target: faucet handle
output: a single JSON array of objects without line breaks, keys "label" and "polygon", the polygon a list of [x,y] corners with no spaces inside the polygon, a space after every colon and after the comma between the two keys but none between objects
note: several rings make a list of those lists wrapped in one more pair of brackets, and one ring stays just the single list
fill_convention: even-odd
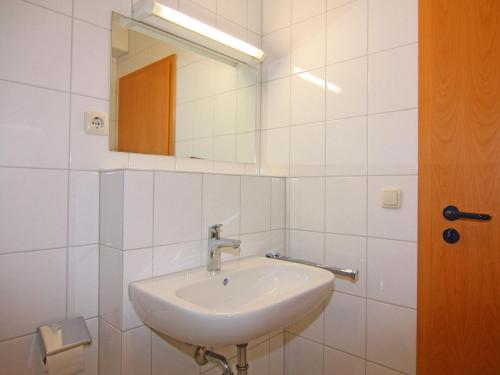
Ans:
[{"label": "faucet handle", "polygon": [[222,231],[223,224],[215,224],[209,227],[209,238],[214,239],[220,239],[220,234]]}]

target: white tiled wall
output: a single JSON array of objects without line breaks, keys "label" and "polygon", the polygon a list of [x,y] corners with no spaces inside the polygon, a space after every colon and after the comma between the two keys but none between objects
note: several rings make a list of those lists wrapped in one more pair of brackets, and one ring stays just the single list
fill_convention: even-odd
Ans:
[{"label": "white tiled wall", "polygon": [[[357,284],[339,279],[326,309],[312,314],[308,322],[295,324],[286,337],[281,333],[255,346],[255,367],[262,368],[262,350],[270,375],[281,374],[286,365],[289,374],[390,374],[415,373],[417,146],[417,0],[192,0],[162,0],[167,4],[240,37],[258,39],[262,28],[262,46],[268,55],[263,72],[260,166],[109,152],[107,138],[83,134],[83,111],[92,110],[109,111],[109,47],[111,10],[130,15],[131,0],[2,0],[0,10],[0,51],[0,199],[0,298],[10,301],[0,312],[0,362],[6,374],[40,374],[35,329],[41,323],[83,314],[95,341],[86,354],[87,375],[97,375],[97,342],[101,342],[100,360],[106,373],[160,374],[173,367],[180,374],[200,371],[192,360],[140,325],[121,293],[131,276],[160,275],[202,263],[206,223],[223,220],[229,233],[252,245],[244,255],[269,248],[285,251],[285,238],[291,255],[356,268],[362,273]],[[151,184],[151,190],[141,192],[147,222],[136,223],[129,216],[124,227],[138,226],[135,231],[101,233],[101,243],[108,244],[99,250],[98,212],[126,199],[121,195],[99,201],[99,170],[125,168],[192,171],[196,174],[128,171],[115,183],[123,184],[128,173],[136,177],[136,184]],[[400,211],[380,208],[380,189],[385,186],[401,186],[403,201]],[[154,194],[158,188],[189,204],[188,211]],[[174,210],[185,225],[175,227],[175,221],[156,212],[156,206]],[[120,264],[117,270],[99,282],[99,266]],[[245,205],[254,193],[272,196],[260,206]],[[190,196],[166,183],[172,175],[178,185],[189,184]],[[289,179],[239,177],[243,175],[289,175]],[[269,224],[251,220],[270,208]],[[217,207],[221,187],[229,190],[225,204]],[[98,288],[100,284],[102,320],[98,331]],[[124,219],[134,202],[117,207]],[[211,176],[197,172],[233,173],[229,176]],[[282,346],[285,339],[289,344],[285,362]],[[286,187],[287,203],[277,199]],[[191,218],[199,218],[200,227],[190,226]],[[143,262],[130,261],[135,254]],[[238,215],[237,223],[227,215]],[[184,245],[180,235],[190,239]]]},{"label": "white tiled wall", "polygon": [[[415,373],[416,330],[417,200],[417,147],[418,143],[417,90],[418,77],[417,0],[275,0],[263,2],[263,48],[269,56],[263,67],[261,171],[265,174],[283,170],[287,175],[287,251],[291,256],[360,270],[360,280],[355,283],[337,278],[334,292],[324,311],[315,311],[306,319],[289,327],[287,341],[287,374],[344,374]],[[400,187],[402,192],[402,205],[400,209],[381,208],[381,192],[383,187]]]},{"label": "white tiled wall", "polygon": [[[100,337],[100,368],[102,374],[160,374],[167,366],[169,375],[182,375],[197,374],[210,368],[198,368],[193,359],[177,349],[172,339],[159,337],[141,322],[128,299],[128,285],[132,281],[206,265],[208,226],[218,223],[223,223],[223,236],[242,239],[241,257],[253,255],[263,255],[273,247],[284,248],[284,221],[285,187],[284,178],[134,170],[129,169],[101,173],[100,200],[107,203],[101,205],[100,300],[99,307],[103,330]],[[279,372],[269,372],[269,366],[277,367],[284,362],[284,344],[282,332],[251,343],[250,352],[252,371],[257,374],[279,375]],[[234,347],[221,349],[233,358]],[[273,344],[272,356],[269,348],[270,339]],[[232,255],[224,254],[224,259],[232,259]]]},{"label": "white tiled wall", "polygon": [[[109,111],[109,93],[111,9],[130,16],[132,0],[1,0],[0,5],[0,51],[0,181],[0,298],[3,302],[0,311],[0,374],[42,375],[35,332],[38,325],[79,315],[85,316],[94,341],[86,351],[86,375],[98,374],[98,336],[104,342],[116,340],[115,326],[135,327],[138,323],[131,310],[124,309],[122,313],[109,309],[110,319],[114,325],[102,323],[98,332],[98,313],[99,263],[114,262],[118,254],[110,247],[99,248],[99,169],[128,168],[183,170],[258,175],[257,164],[233,164],[176,158],[108,152],[108,138],[84,134],[83,113],[88,110]],[[259,45],[261,28],[261,0],[242,0],[235,6],[233,2],[212,0],[164,0],[167,4],[232,32],[245,34],[243,38]],[[140,269],[138,274],[158,274],[189,266],[191,260],[184,264],[175,262],[175,246],[162,237],[127,231],[124,238],[115,233],[104,239],[111,246],[131,248],[147,246],[140,250],[131,250],[130,254],[143,252],[162,260],[147,270]],[[275,212],[272,231],[263,236],[271,241],[284,241],[284,222]],[[136,337],[142,339],[150,334],[140,329],[124,336],[120,344],[128,352]],[[101,286],[122,289],[121,271],[116,271],[116,280],[100,282]],[[194,233],[187,224],[178,232],[179,236],[190,235],[190,241],[201,237],[201,228]],[[148,222],[126,221],[125,226],[141,228],[152,225],[154,219],[151,215]],[[135,363],[145,359],[131,356],[125,367],[135,373]],[[121,294],[112,294],[102,308],[121,301]],[[116,347],[105,346],[101,354],[104,362]],[[183,216],[186,224],[194,214],[201,221],[201,213],[192,211]],[[190,260],[195,251],[192,245],[183,249]],[[160,217],[154,221],[168,226],[170,218]],[[128,272],[130,260],[122,259],[124,271]],[[284,211],[284,203],[273,202],[273,206]],[[150,206],[169,203],[153,202],[151,194],[149,202]],[[113,205],[113,201],[101,201],[101,206]],[[284,190],[284,181],[277,183]]]}]

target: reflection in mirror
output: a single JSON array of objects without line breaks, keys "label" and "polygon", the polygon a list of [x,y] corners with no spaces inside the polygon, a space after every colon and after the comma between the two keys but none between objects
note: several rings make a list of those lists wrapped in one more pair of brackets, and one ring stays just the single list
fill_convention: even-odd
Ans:
[{"label": "reflection in mirror", "polygon": [[256,122],[258,118],[258,67],[243,64],[208,49],[127,17],[113,13],[112,34],[111,102],[110,115],[110,150],[148,154],[169,155],[222,161],[256,163]]}]

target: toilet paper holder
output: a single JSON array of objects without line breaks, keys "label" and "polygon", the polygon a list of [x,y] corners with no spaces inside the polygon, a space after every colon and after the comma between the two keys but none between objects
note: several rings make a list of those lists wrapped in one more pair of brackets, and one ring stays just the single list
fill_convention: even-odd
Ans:
[{"label": "toilet paper holder", "polygon": [[66,351],[79,346],[91,345],[92,340],[84,319],[80,316],[78,317],[53,323],[38,327],[38,332],[41,339],[41,351],[42,361],[46,364],[47,357],[53,355]]}]

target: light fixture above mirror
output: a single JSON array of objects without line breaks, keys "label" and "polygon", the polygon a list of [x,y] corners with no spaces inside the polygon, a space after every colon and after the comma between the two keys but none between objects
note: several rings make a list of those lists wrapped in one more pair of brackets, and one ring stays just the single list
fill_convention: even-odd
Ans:
[{"label": "light fixture above mirror", "polygon": [[174,9],[168,7],[153,0],[142,0],[134,4],[133,11],[133,18],[164,30],[178,37],[195,43],[224,55],[238,62],[249,64],[261,63],[265,57],[264,51],[250,44]]}]

